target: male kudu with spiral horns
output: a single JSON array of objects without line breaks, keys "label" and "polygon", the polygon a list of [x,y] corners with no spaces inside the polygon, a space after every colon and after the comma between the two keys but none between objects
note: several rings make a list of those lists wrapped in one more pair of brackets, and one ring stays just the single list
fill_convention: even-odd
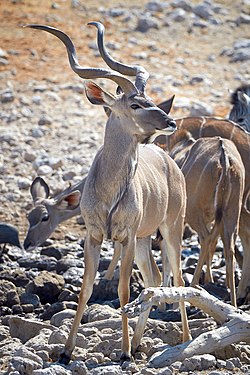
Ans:
[{"label": "male kudu with spiral horns", "polygon": [[[90,80],[85,83],[86,95],[91,103],[110,108],[111,112],[106,125],[103,147],[97,152],[87,177],[80,204],[81,212],[86,224],[87,232],[84,249],[85,269],[76,315],[63,353],[60,358],[60,363],[68,363],[75,345],[78,328],[87,302],[91,295],[98,266],[101,244],[104,238],[119,242],[122,246],[122,256],[118,291],[121,307],[129,301],[129,284],[134,257],[142,275],[146,286],[155,286],[152,270],[152,265],[144,250],[144,244],[148,245],[150,237],[158,228],[167,244],[167,254],[171,263],[175,286],[184,286],[181,267],[181,244],[185,212],[186,197],[184,176],[173,160],[162,150],[156,146],[146,144],[160,134],[171,134],[175,129],[175,122],[146,96],[145,89],[149,74],[142,66],[128,66],[113,60],[106,52],[103,45],[104,26],[96,22],[91,22],[98,30],[98,46],[102,56],[111,69],[91,68],[84,68],[79,65],[73,43],[65,33],[57,29],[41,25],[26,25],[29,27],[46,31],[58,37],[66,47],[71,68],[80,77],[86,79],[106,78],[112,80],[121,88],[122,92],[116,96],[107,92]],[[130,359],[131,351],[128,329],[128,317],[122,313],[122,351],[121,360]],[[140,342],[149,312],[145,311],[140,317],[132,341],[132,353],[136,350]],[[190,335],[184,301],[180,305],[183,329],[183,341],[190,340]],[[135,76],[135,84],[127,78],[122,75]]]}]

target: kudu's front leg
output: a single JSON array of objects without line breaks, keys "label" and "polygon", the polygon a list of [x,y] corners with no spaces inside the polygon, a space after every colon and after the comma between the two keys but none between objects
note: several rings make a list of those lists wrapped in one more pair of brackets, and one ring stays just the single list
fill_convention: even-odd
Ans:
[{"label": "kudu's front leg", "polygon": [[[118,289],[118,293],[121,307],[125,306],[129,302],[130,294],[130,279],[133,265],[135,250],[136,242],[135,238],[130,241],[125,245],[123,245],[122,250],[122,255],[120,271],[120,275]],[[122,313],[122,348],[121,361],[130,360],[130,353],[131,351],[129,334],[128,327],[128,318],[126,314]]]},{"label": "kudu's front leg", "polygon": [[85,268],[79,298],[78,305],[75,317],[70,332],[69,336],[65,345],[64,352],[60,355],[59,362],[63,364],[68,364],[69,362],[76,343],[77,332],[87,303],[91,295],[93,290],[93,286],[99,263],[101,244],[95,240],[88,234],[85,240],[84,251],[84,258]]}]

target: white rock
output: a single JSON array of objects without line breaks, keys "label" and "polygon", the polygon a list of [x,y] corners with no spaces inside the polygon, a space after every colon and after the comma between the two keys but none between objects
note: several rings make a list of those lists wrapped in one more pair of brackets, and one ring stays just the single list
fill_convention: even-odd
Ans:
[{"label": "white rock", "polygon": [[68,336],[68,335],[65,331],[61,330],[56,330],[51,333],[51,334],[48,341],[49,344],[59,344],[57,343],[65,344],[67,340]]},{"label": "white rock", "polygon": [[47,175],[51,174],[53,170],[51,166],[47,165],[43,165],[39,167],[37,171],[37,174],[41,176],[46,175]]},{"label": "white rock", "polygon": [[212,107],[211,107],[206,103],[201,102],[199,101],[195,101],[192,105],[190,109],[190,116],[209,116],[213,115],[214,111],[213,111]]},{"label": "white rock", "polygon": [[63,367],[59,365],[54,365],[54,364],[49,367],[45,369],[35,370],[33,371],[32,375],[70,375],[72,374],[70,370],[68,370]]},{"label": "white rock", "polygon": [[72,373],[72,375],[87,375],[88,371],[87,367],[85,363],[86,362],[80,361],[73,361],[70,365],[70,369]]},{"label": "white rock", "polygon": [[20,372],[20,374],[32,375],[34,370],[43,368],[43,362],[41,358],[27,348],[23,346],[14,353],[14,357],[11,359],[10,366],[11,369],[16,370]]},{"label": "white rock", "polygon": [[[30,319],[24,318],[26,319],[16,316],[11,316],[9,322],[10,329],[10,333],[12,337],[16,337],[18,338],[24,343],[32,338],[38,334],[43,328],[48,328],[48,330],[51,326],[47,324],[39,321],[35,321]],[[52,330],[54,328],[52,327],[51,327]]]},{"label": "white rock", "polygon": [[76,311],[74,310],[69,309],[65,309],[65,310],[59,312],[53,315],[50,321],[53,326],[59,327],[63,324],[63,320],[68,319],[74,318]]},{"label": "white rock", "polygon": [[23,177],[21,178],[19,178],[17,182],[19,188],[22,189],[26,190],[29,189],[32,182],[29,178]]}]

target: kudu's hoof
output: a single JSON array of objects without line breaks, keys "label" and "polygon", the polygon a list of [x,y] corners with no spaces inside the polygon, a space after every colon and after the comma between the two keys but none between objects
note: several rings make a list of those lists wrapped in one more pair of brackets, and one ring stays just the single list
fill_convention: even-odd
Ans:
[{"label": "kudu's hoof", "polygon": [[65,365],[68,365],[70,361],[71,358],[64,353],[61,353],[59,359],[58,358],[58,363]]},{"label": "kudu's hoof", "polygon": [[131,361],[131,356],[130,356],[125,353],[123,353],[120,358],[120,362],[121,364],[127,361]]}]

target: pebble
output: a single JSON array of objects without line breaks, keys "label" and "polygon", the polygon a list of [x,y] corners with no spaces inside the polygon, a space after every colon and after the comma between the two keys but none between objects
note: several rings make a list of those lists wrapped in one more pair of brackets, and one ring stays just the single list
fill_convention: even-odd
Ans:
[{"label": "pebble", "polygon": [[192,10],[194,13],[195,14],[203,19],[207,20],[211,18],[212,14],[211,7],[209,4],[203,3],[204,4],[199,4],[196,6],[194,6]]},{"label": "pebble", "polygon": [[53,172],[53,168],[49,165],[42,165],[37,169],[37,173],[39,176],[43,176],[51,174]]},{"label": "pebble", "polygon": [[170,20],[174,21],[175,22],[180,22],[185,21],[186,17],[186,12],[185,10],[181,8],[178,8],[176,9],[170,13],[170,15],[168,16]]},{"label": "pebble", "polygon": [[135,30],[141,32],[141,33],[145,33],[151,29],[155,29],[159,28],[159,25],[157,20],[152,17],[144,17],[139,19]]},{"label": "pebble", "polygon": [[38,122],[38,125],[50,125],[52,124],[52,120],[51,117],[45,114],[43,114],[40,118]]},{"label": "pebble", "polygon": [[6,90],[4,90],[0,92],[0,101],[3,103],[9,103],[14,101],[15,97],[14,92],[12,90],[8,89]]}]

